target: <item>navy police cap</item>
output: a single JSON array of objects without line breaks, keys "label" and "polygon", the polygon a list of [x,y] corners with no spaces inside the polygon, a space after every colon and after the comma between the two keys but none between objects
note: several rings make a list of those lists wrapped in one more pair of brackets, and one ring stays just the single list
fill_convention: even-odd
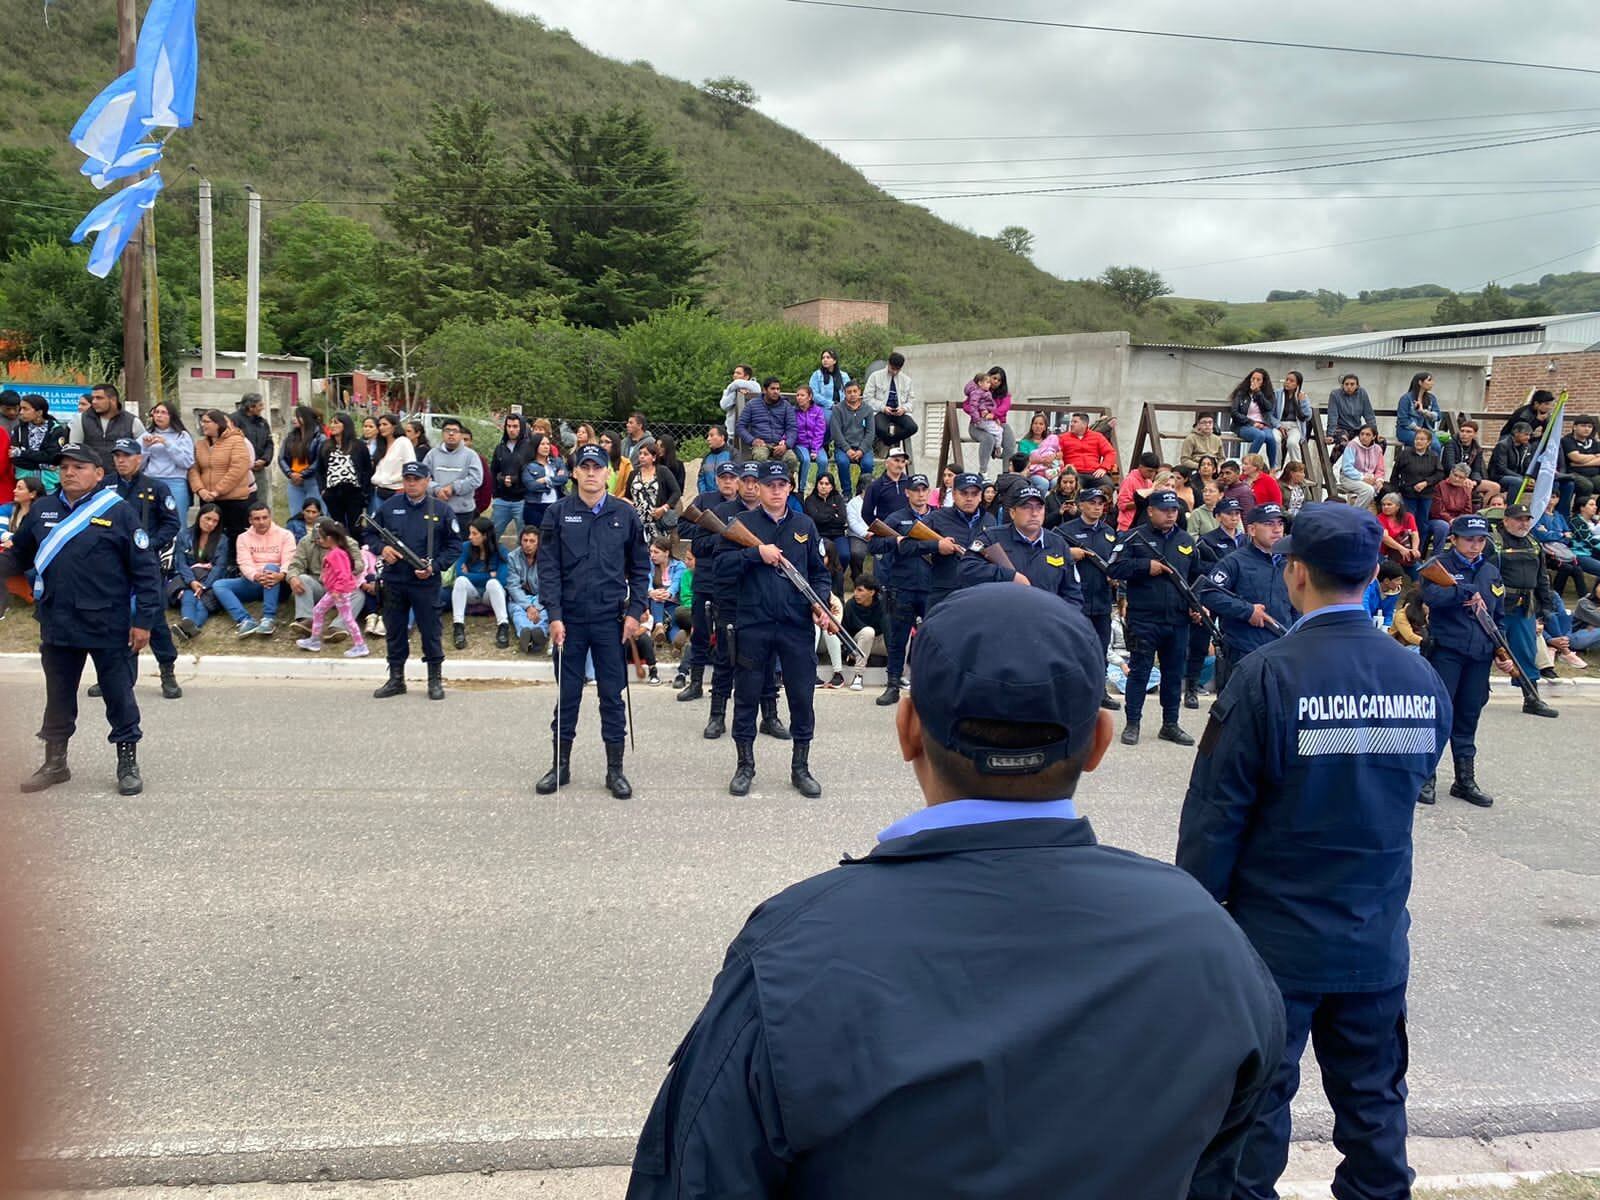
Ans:
[{"label": "navy police cap", "polygon": [[1364,508],[1340,503],[1323,502],[1305,505],[1296,516],[1292,533],[1277,544],[1275,553],[1282,556],[1293,556],[1344,581],[1369,580],[1376,569],[1384,533],[1375,515]]},{"label": "navy police cap", "polygon": [[1217,505],[1215,509],[1215,514],[1219,516],[1226,514],[1239,514],[1242,510],[1242,505],[1237,499],[1222,499]]},{"label": "navy police cap", "polygon": [[760,470],[759,477],[762,483],[783,482],[789,482],[789,477],[787,469],[781,460],[769,460],[759,464]]},{"label": "navy police cap", "polygon": [[1478,514],[1465,514],[1456,517],[1452,522],[1449,529],[1449,533],[1454,536],[1479,537],[1489,537],[1491,533],[1490,524],[1486,518]]},{"label": "navy police cap", "polygon": [[952,488],[957,491],[972,489],[982,490],[984,483],[984,478],[980,473],[972,472],[962,472],[957,475]]},{"label": "navy police cap", "polygon": [[1257,505],[1252,508],[1246,518],[1246,524],[1254,524],[1275,521],[1283,521],[1284,515],[1281,506],[1271,503]]},{"label": "navy police cap", "polygon": [[739,468],[731,462],[725,461],[717,466],[715,473],[716,477],[732,477],[737,478],[739,472]]},{"label": "navy police cap", "polygon": [[740,478],[759,479],[761,475],[761,463],[751,460],[740,465]]},{"label": "navy police cap", "polygon": [[1175,491],[1168,489],[1153,491],[1148,502],[1148,507],[1158,509],[1177,510],[1182,507],[1180,499]]},{"label": "navy police cap", "polygon": [[116,440],[112,449],[112,454],[142,455],[143,451],[142,445],[137,438],[127,437]]},{"label": "navy police cap", "polygon": [[[981,773],[996,775],[1029,775],[1088,747],[1101,713],[1105,668],[1098,634],[1080,611],[1042,590],[992,582],[956,591],[925,619],[912,643],[911,668],[920,683],[910,697],[928,738],[972,760]],[[1005,747],[985,744],[962,727],[965,721],[1050,725],[1057,732],[1037,746]]]},{"label": "navy police cap", "polygon": [[61,447],[58,453],[60,459],[69,459],[103,467],[104,463],[97,451],[92,448],[79,443],[67,443]]},{"label": "navy police cap", "polygon": [[405,464],[402,469],[402,478],[431,478],[431,470],[425,461],[413,461]]},{"label": "navy police cap", "polygon": [[595,465],[609,468],[610,460],[606,451],[598,445],[589,444],[579,449],[574,461],[574,466]]},{"label": "navy police cap", "polygon": [[907,490],[926,489],[930,486],[928,477],[925,474],[917,473],[908,476],[906,483]]},{"label": "navy police cap", "polygon": [[1038,487],[1029,485],[1018,489],[1011,502],[1011,507],[1017,507],[1030,501],[1042,504],[1044,500],[1044,494]]}]

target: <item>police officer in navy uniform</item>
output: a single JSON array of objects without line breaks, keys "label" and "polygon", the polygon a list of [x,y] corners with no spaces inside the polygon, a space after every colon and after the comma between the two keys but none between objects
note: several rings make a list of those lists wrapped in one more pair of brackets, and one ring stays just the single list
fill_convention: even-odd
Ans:
[{"label": "police officer in navy uniform", "polygon": [[[721,738],[726,731],[726,710],[734,691],[738,590],[737,577],[717,570],[718,557],[737,553],[739,548],[719,533],[703,533],[694,540],[698,578],[704,577],[713,597],[712,618],[715,637],[712,658],[712,685],[710,715],[702,736],[709,741]],[[711,511],[725,525],[760,506],[760,463],[752,460],[739,465],[736,495],[717,504]],[[791,735],[777,714],[778,683],[776,665],[769,663],[760,708],[759,732],[778,740],[789,740]]]},{"label": "police officer in navy uniform", "polygon": [[1136,525],[1122,534],[1108,564],[1111,578],[1123,581],[1126,591],[1125,635],[1131,654],[1125,693],[1127,720],[1121,739],[1123,745],[1137,745],[1149,677],[1158,657],[1161,674],[1159,695],[1163,721],[1158,737],[1185,746],[1194,744],[1194,739],[1178,725],[1183,673],[1190,637],[1205,638],[1205,632],[1190,632],[1200,617],[1168,575],[1173,575],[1192,586],[1202,566],[1195,539],[1177,525],[1181,502],[1172,489],[1152,491],[1147,508],[1148,527]]},{"label": "police officer in navy uniform", "polygon": [[1224,642],[1218,653],[1219,687],[1226,685],[1229,672],[1251,652],[1276,640],[1295,620],[1282,570],[1282,557],[1275,549],[1285,533],[1282,507],[1270,503],[1254,507],[1245,521],[1250,540],[1203,574],[1196,588],[1197,596],[1219,620]]},{"label": "police officer in navy uniform", "polygon": [[[1243,507],[1237,499],[1222,499],[1214,509],[1220,525],[1195,539],[1202,562],[1201,572],[1207,572],[1233,553],[1247,544],[1248,538],[1242,521]],[[1199,683],[1210,645],[1209,633],[1202,625],[1190,630],[1184,673],[1183,706],[1189,709],[1199,709]],[[1223,647],[1214,648],[1218,658],[1211,691],[1220,691]]]},{"label": "police officer in navy uniform", "polygon": [[909,531],[919,520],[926,525],[934,513],[928,506],[929,482],[927,475],[918,473],[908,476],[905,483],[905,505],[882,519],[897,533],[893,539],[876,535],[868,541],[869,550],[877,556],[889,619],[886,641],[886,687],[874,703],[882,707],[898,704],[904,684],[906,654],[912,632],[927,613],[932,583],[932,560],[941,543],[909,537]]},{"label": "police officer in navy uniform", "polygon": [[997,545],[1004,549],[1016,570],[1010,571],[983,558],[981,553],[970,553],[959,559],[959,576],[965,587],[985,582],[1012,582],[1036,587],[1081,609],[1083,598],[1076,566],[1065,539],[1056,531],[1044,529],[1044,492],[1031,484],[1014,487],[1009,509],[1010,523],[986,530],[978,538],[979,546]]},{"label": "police officer in navy uniform", "polygon": [[952,486],[954,501],[952,505],[935,509],[926,524],[942,536],[931,559],[930,593],[927,608],[930,613],[962,585],[960,577],[960,557],[976,545],[981,534],[999,523],[981,508],[981,497],[984,484],[984,476],[975,472],[962,472],[956,476]]},{"label": "police officer in navy uniform", "polygon": [[[159,571],[163,560],[170,562],[182,521],[176,502],[165,484],[143,473],[143,445],[137,438],[123,438],[115,442],[112,453],[116,490],[135,510],[151,544],[151,552],[157,557]],[[164,611],[150,630],[150,647],[157,662],[163,698],[181,698],[182,690],[175,677],[177,651]],[[135,655],[133,673],[137,682],[138,661]],[[97,688],[90,688],[90,695],[99,695]]]},{"label": "police officer in navy uniform", "polygon": [[[1420,582],[1421,597],[1429,610],[1428,635],[1420,651],[1437,673],[1451,701],[1453,719],[1449,732],[1454,774],[1450,795],[1479,807],[1491,807],[1494,800],[1478,786],[1475,776],[1476,732],[1481,712],[1488,699],[1491,670],[1498,646],[1473,611],[1483,612],[1497,629],[1504,627],[1506,589],[1497,566],[1484,553],[1492,530],[1487,519],[1474,513],[1456,517],[1450,526],[1450,545],[1436,559],[1455,579],[1454,587],[1444,587],[1423,577]],[[1422,804],[1435,802],[1435,779],[1431,774],[1418,794]]]},{"label": "police officer in navy uniform", "polygon": [[[1109,650],[1111,635],[1111,618],[1115,608],[1115,589],[1108,573],[1108,560],[1116,545],[1117,537],[1114,527],[1103,519],[1107,503],[1106,493],[1098,488],[1090,488],[1078,496],[1079,515],[1059,527],[1058,531],[1068,543],[1071,556],[1077,565],[1079,582],[1083,597],[1082,610],[1101,639],[1103,659]],[[1103,692],[1101,707],[1111,711],[1120,710],[1121,704],[1107,691]]]},{"label": "police officer in navy uniform", "polygon": [[728,952],[706,1004],[677,1051],[645,1125],[634,1158],[629,1200],[688,1197],[969,1200],[1070,1195],[1088,1200],[1183,1200],[1192,1175],[1228,1176],[1259,1096],[1272,1079],[1285,1042],[1281,1003],[1265,966],[1224,911],[1178,869],[1098,843],[1080,807],[1084,774],[1099,765],[1114,733],[1099,705],[1104,669],[1099,637],[1080,612],[1035,588],[986,583],[959,591],[927,617],[911,648],[915,688],[896,710],[896,738],[926,805],[879,832],[873,852],[791,887],[759,905]]},{"label": "police officer in navy uniform", "polygon": [[[702,699],[705,667],[722,648],[713,646],[712,634],[714,622],[712,613],[714,571],[712,560],[722,536],[697,529],[690,542],[695,561],[693,608],[691,615],[691,637],[685,663],[688,677],[685,685],[676,695],[677,701],[690,702]],[[697,503],[714,511],[716,506],[736,498],[739,468],[731,462],[722,462],[715,470],[716,492],[695,498]]]},{"label": "police officer in navy uniform", "polygon": [[544,516],[538,565],[540,597],[550,617],[550,642],[560,657],[561,687],[552,727],[554,759],[550,770],[535,784],[538,794],[550,794],[570,781],[571,755],[584,685],[584,661],[592,657],[606,760],[605,786],[616,799],[628,799],[633,791],[623,772],[627,726],[623,690],[627,685],[626,646],[638,636],[649,589],[649,562],[642,523],[634,506],[606,492],[610,461],[601,446],[588,445],[579,450],[573,467],[574,489],[551,506]]},{"label": "police officer in navy uniform", "polygon": [[758,703],[764,698],[774,663],[781,669],[788,702],[792,739],[791,784],[806,798],[821,796],[821,786],[809,771],[809,752],[814,732],[814,696],[816,685],[815,625],[826,628],[830,617],[821,607],[811,606],[775,564],[786,558],[819,596],[827,596],[831,581],[814,522],[787,506],[792,483],[781,461],[761,462],[760,507],[734,517],[759,539],[762,545],[736,549],[718,559],[718,570],[738,585],[733,734],[738,764],[729,786],[730,795],[747,795],[755,776],[754,744]]},{"label": "police officer in navy uniform", "polygon": [[375,698],[386,698],[407,692],[403,669],[409,656],[409,625],[414,618],[427,670],[427,693],[430,700],[443,700],[442,666],[444,658],[440,613],[441,567],[455,563],[461,547],[454,516],[447,503],[427,494],[432,470],[423,462],[410,462],[402,468],[402,493],[381,502],[373,520],[391,533],[428,565],[425,569],[416,568],[395,549],[385,543],[374,531],[369,534],[368,546],[382,558],[383,619],[386,631],[388,680],[373,693]]},{"label": "police officer in navy uniform", "polygon": [[1432,669],[1371,624],[1362,604],[1363,591],[1376,573],[1383,531],[1371,511],[1325,502],[1302,507],[1291,535],[1279,543],[1290,602],[1303,615],[1285,636],[1242,659],[1211,711],[1182,811],[1176,861],[1224,905],[1269,966],[1285,999],[1287,1037],[1282,1064],[1246,1140],[1236,1183],[1197,1176],[1191,1196],[1266,1200],[1287,1163],[1291,1102],[1299,1085],[1301,1056],[1309,1033],[1334,1115],[1334,1142],[1344,1155],[1331,1189],[1340,1200],[1408,1198],[1412,1176],[1406,1162],[1406,995],[1413,814],[1417,792],[1433,772],[1451,727],[1450,695]]},{"label": "police officer in navy uniform", "polygon": [[86,658],[93,659],[111,729],[110,740],[116,747],[119,794],[138,795],[143,786],[135,749],[141,738],[140,715],[134,694],[131,658],[149,643],[150,631],[161,616],[160,572],[148,536],[131,507],[113,489],[103,488],[104,469],[97,451],[71,442],[61,449],[59,492],[36,501],[0,557],[0,578],[35,570],[36,615],[41,625],[40,657],[46,683],[46,708],[39,736],[46,744],[45,763],[21,785],[22,792],[37,792],[70,779],[66,748],[76,728],[78,687]]}]

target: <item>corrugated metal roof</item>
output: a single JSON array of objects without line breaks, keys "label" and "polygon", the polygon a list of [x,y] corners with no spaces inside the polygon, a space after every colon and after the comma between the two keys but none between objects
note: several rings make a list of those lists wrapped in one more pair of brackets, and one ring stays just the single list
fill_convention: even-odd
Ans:
[{"label": "corrugated metal roof", "polygon": [[1324,350],[1308,351],[1288,343],[1260,343],[1229,346],[1198,346],[1180,343],[1138,343],[1131,344],[1134,349],[1179,350],[1190,353],[1202,353],[1223,352],[1231,354],[1256,354],[1278,357],[1290,356],[1303,357],[1358,358],[1367,361],[1383,361],[1390,360],[1411,362],[1417,360],[1419,356],[1415,354],[1406,355],[1357,353],[1346,351]]}]

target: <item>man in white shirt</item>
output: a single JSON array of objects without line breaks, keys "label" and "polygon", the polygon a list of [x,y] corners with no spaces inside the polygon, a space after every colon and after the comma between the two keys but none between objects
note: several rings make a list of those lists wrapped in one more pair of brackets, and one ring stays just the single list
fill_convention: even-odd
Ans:
[{"label": "man in white shirt", "polygon": [[898,352],[892,352],[887,361],[887,366],[869,374],[864,391],[864,399],[875,414],[875,434],[884,452],[895,446],[904,446],[909,456],[911,451],[910,439],[918,432],[918,425],[911,415],[915,397],[912,381],[904,371],[905,357]]}]

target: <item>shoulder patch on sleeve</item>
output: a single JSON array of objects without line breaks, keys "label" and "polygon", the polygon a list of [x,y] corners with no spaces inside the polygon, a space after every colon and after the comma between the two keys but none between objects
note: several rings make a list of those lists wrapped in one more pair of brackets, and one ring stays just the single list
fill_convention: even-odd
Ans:
[{"label": "shoulder patch on sleeve", "polygon": [[133,540],[134,544],[138,549],[143,550],[148,549],[150,545],[150,540],[145,530],[141,528],[134,531]]}]

